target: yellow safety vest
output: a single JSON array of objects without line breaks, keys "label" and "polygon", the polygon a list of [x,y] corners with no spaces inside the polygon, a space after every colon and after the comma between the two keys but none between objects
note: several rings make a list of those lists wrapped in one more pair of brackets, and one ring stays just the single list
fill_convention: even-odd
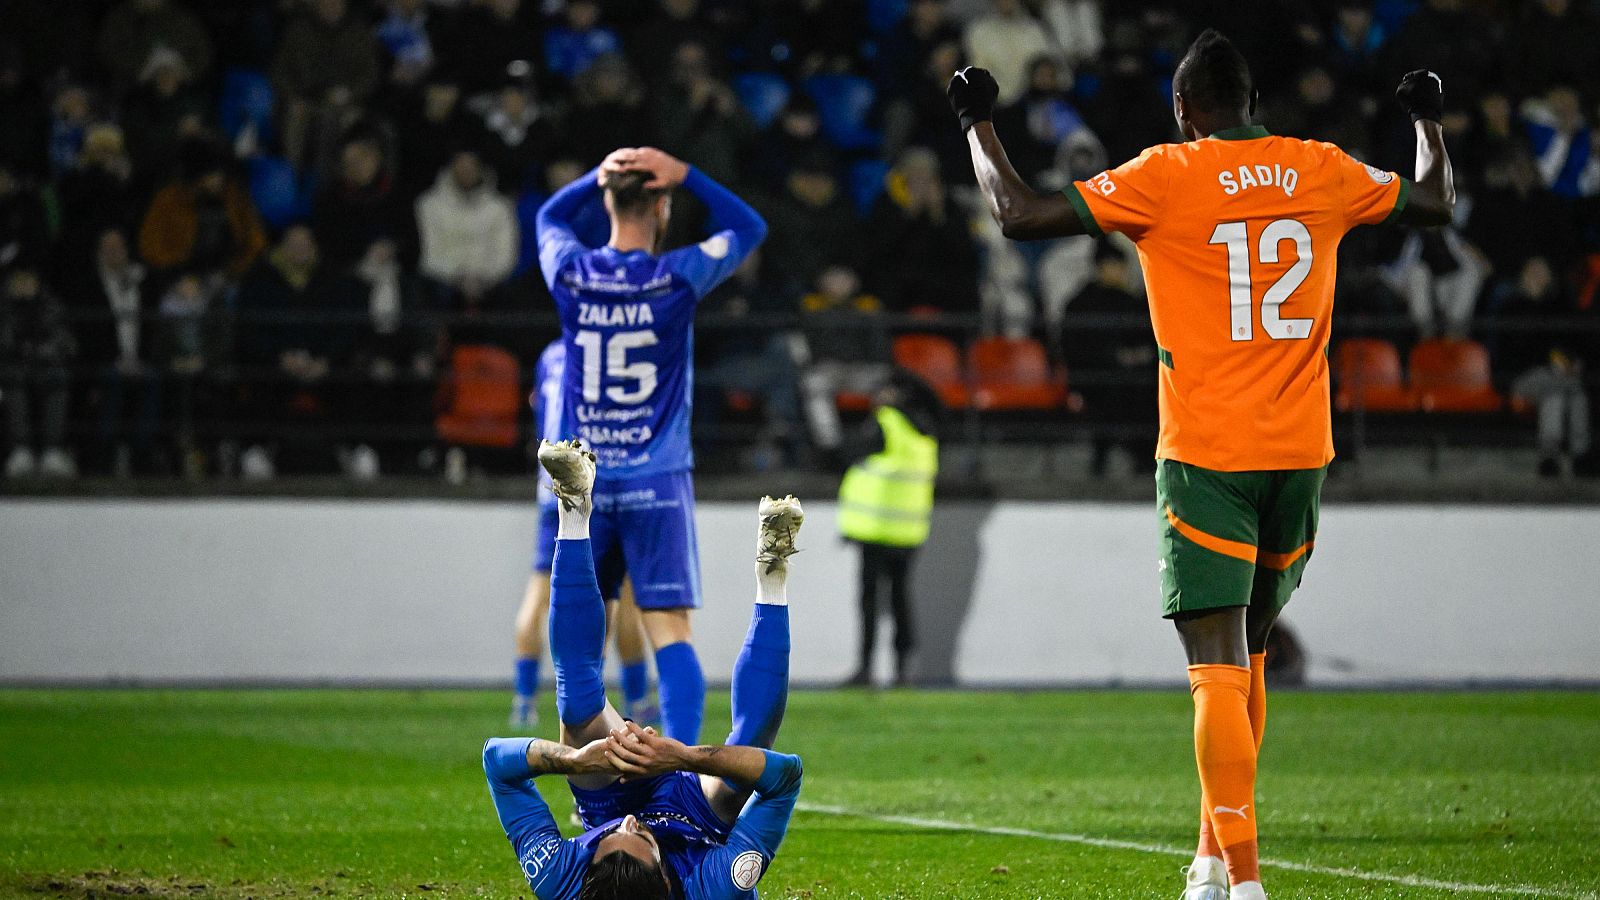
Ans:
[{"label": "yellow safety vest", "polygon": [[890,407],[879,407],[875,414],[883,435],[884,449],[851,467],[844,477],[839,494],[839,528],[845,537],[856,541],[894,547],[912,548],[922,545],[928,538],[938,462],[938,441],[920,432],[902,412]]}]

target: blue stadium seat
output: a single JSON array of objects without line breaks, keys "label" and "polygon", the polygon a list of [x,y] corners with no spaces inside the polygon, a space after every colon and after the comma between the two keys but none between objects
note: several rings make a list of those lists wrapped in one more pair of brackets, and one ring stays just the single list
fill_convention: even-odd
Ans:
[{"label": "blue stadium seat", "polygon": [[848,75],[817,75],[807,80],[803,87],[816,103],[824,134],[833,145],[843,150],[851,151],[876,149],[881,140],[881,135],[866,124],[876,102],[876,90],[871,81],[865,78]]},{"label": "blue stadium seat", "polygon": [[775,120],[789,101],[790,87],[782,77],[775,74],[754,72],[737,75],[733,80],[733,87],[742,104],[759,127],[766,128]]},{"label": "blue stadium seat", "polygon": [[275,100],[275,94],[267,75],[258,69],[234,68],[225,73],[222,87],[218,121],[223,132],[231,143],[247,125],[253,123],[263,144],[271,139]]},{"label": "blue stadium seat", "polygon": [[860,160],[851,165],[849,172],[849,193],[858,211],[864,216],[870,213],[874,205],[885,189],[885,180],[891,168],[888,162],[876,159]]},{"label": "blue stadium seat", "polygon": [[295,222],[306,219],[310,211],[310,191],[303,188],[298,174],[286,160],[276,157],[265,156],[249,160],[249,188],[251,196],[264,221],[275,231]]},{"label": "blue stadium seat", "polygon": [[887,34],[899,27],[904,20],[909,6],[909,0],[867,0],[866,16],[870,31],[880,35]]}]

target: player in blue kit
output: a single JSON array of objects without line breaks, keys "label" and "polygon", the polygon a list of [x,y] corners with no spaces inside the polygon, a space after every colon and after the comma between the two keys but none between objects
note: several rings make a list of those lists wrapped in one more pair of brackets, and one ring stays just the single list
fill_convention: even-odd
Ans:
[{"label": "player in blue kit", "polygon": [[[691,641],[689,612],[701,604],[693,499],[690,429],[694,314],[697,302],[731,274],[766,235],[766,224],[755,210],[701,172],[654,148],[623,148],[612,153],[598,168],[559,191],[538,211],[537,224],[541,270],[557,305],[568,362],[563,381],[562,434],[582,439],[597,456],[603,474],[594,491],[593,553],[603,596],[614,596],[625,572],[631,577],[638,607],[655,654],[662,719],[666,735],[693,745],[698,740],[705,693],[704,675]],[[671,210],[671,190],[683,185],[706,205],[716,231],[698,245],[660,252]],[[612,225],[607,245],[590,249],[578,239],[573,223],[596,202],[602,202]]]},{"label": "player in blue kit", "polygon": [[[539,514],[532,569],[515,622],[515,646],[514,693],[510,723],[513,728],[530,728],[539,724],[536,705],[550,587],[550,574],[557,529],[556,501],[547,477],[541,470],[537,491]],[[642,623],[628,583],[623,581],[620,597],[607,598],[617,604],[607,608],[621,669],[624,716],[647,724],[659,719],[659,710],[649,702],[650,687]],[[554,439],[560,431],[562,378],[565,364],[565,344],[558,340],[548,345],[537,360],[534,391],[530,398],[541,437]]]},{"label": "player in blue kit", "polygon": [[[756,559],[757,591],[750,627],[732,675],[733,726],[726,745],[690,747],[625,720],[606,700],[601,673],[606,615],[592,557],[594,456],[573,442],[541,445],[540,461],[551,474],[560,503],[551,597],[551,640],[562,729],[560,744],[538,739],[489,739],[483,750],[484,767],[499,818],[534,895],[541,900],[727,900],[756,897],[755,886],[779,849],[802,784],[800,758],[771,751],[786,708],[790,641],[786,586],[788,564],[804,514],[795,498],[761,501]],[[543,774],[566,775],[586,832],[566,840],[532,779]]]}]

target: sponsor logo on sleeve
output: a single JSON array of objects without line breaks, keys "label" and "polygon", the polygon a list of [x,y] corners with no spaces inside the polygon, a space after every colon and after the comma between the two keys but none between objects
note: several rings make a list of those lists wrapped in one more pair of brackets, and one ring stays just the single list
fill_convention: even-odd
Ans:
[{"label": "sponsor logo on sleeve", "polygon": [[727,256],[731,248],[729,241],[724,235],[715,235],[698,244],[701,251],[707,256],[713,259],[721,259]]},{"label": "sponsor logo on sleeve", "polygon": [[764,861],[760,853],[756,851],[746,851],[735,858],[732,864],[730,873],[734,885],[741,890],[749,890],[755,887],[764,873]]},{"label": "sponsor logo on sleeve", "polygon": [[1394,173],[1380,169],[1371,165],[1364,164],[1364,168],[1371,179],[1376,183],[1381,185],[1390,183],[1395,177]]}]

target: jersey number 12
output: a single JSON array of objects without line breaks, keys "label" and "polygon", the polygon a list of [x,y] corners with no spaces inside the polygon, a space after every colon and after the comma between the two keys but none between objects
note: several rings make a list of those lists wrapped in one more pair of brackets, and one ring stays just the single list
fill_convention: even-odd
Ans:
[{"label": "jersey number 12", "polygon": [[[1294,241],[1297,255],[1295,263],[1263,293],[1261,304],[1260,318],[1263,329],[1270,338],[1276,340],[1298,340],[1310,337],[1313,319],[1281,319],[1280,306],[1304,281],[1312,266],[1312,248],[1310,232],[1302,222],[1292,219],[1281,219],[1270,222],[1260,233],[1257,259],[1263,264],[1276,264],[1280,261],[1279,246],[1281,241]],[[1231,313],[1230,336],[1234,342],[1251,341],[1254,336],[1253,291],[1251,276],[1250,245],[1247,222],[1225,222],[1216,226],[1209,243],[1227,245]]]},{"label": "jersey number 12", "polygon": [[628,362],[629,350],[652,346],[659,342],[656,334],[649,330],[614,333],[607,341],[599,331],[578,331],[574,340],[582,350],[582,394],[585,402],[598,403],[601,399],[602,354],[606,379],[636,381],[636,386],[630,389],[616,383],[606,388],[605,396],[616,404],[636,405],[649,399],[656,388],[658,379],[657,365],[647,361]]}]

